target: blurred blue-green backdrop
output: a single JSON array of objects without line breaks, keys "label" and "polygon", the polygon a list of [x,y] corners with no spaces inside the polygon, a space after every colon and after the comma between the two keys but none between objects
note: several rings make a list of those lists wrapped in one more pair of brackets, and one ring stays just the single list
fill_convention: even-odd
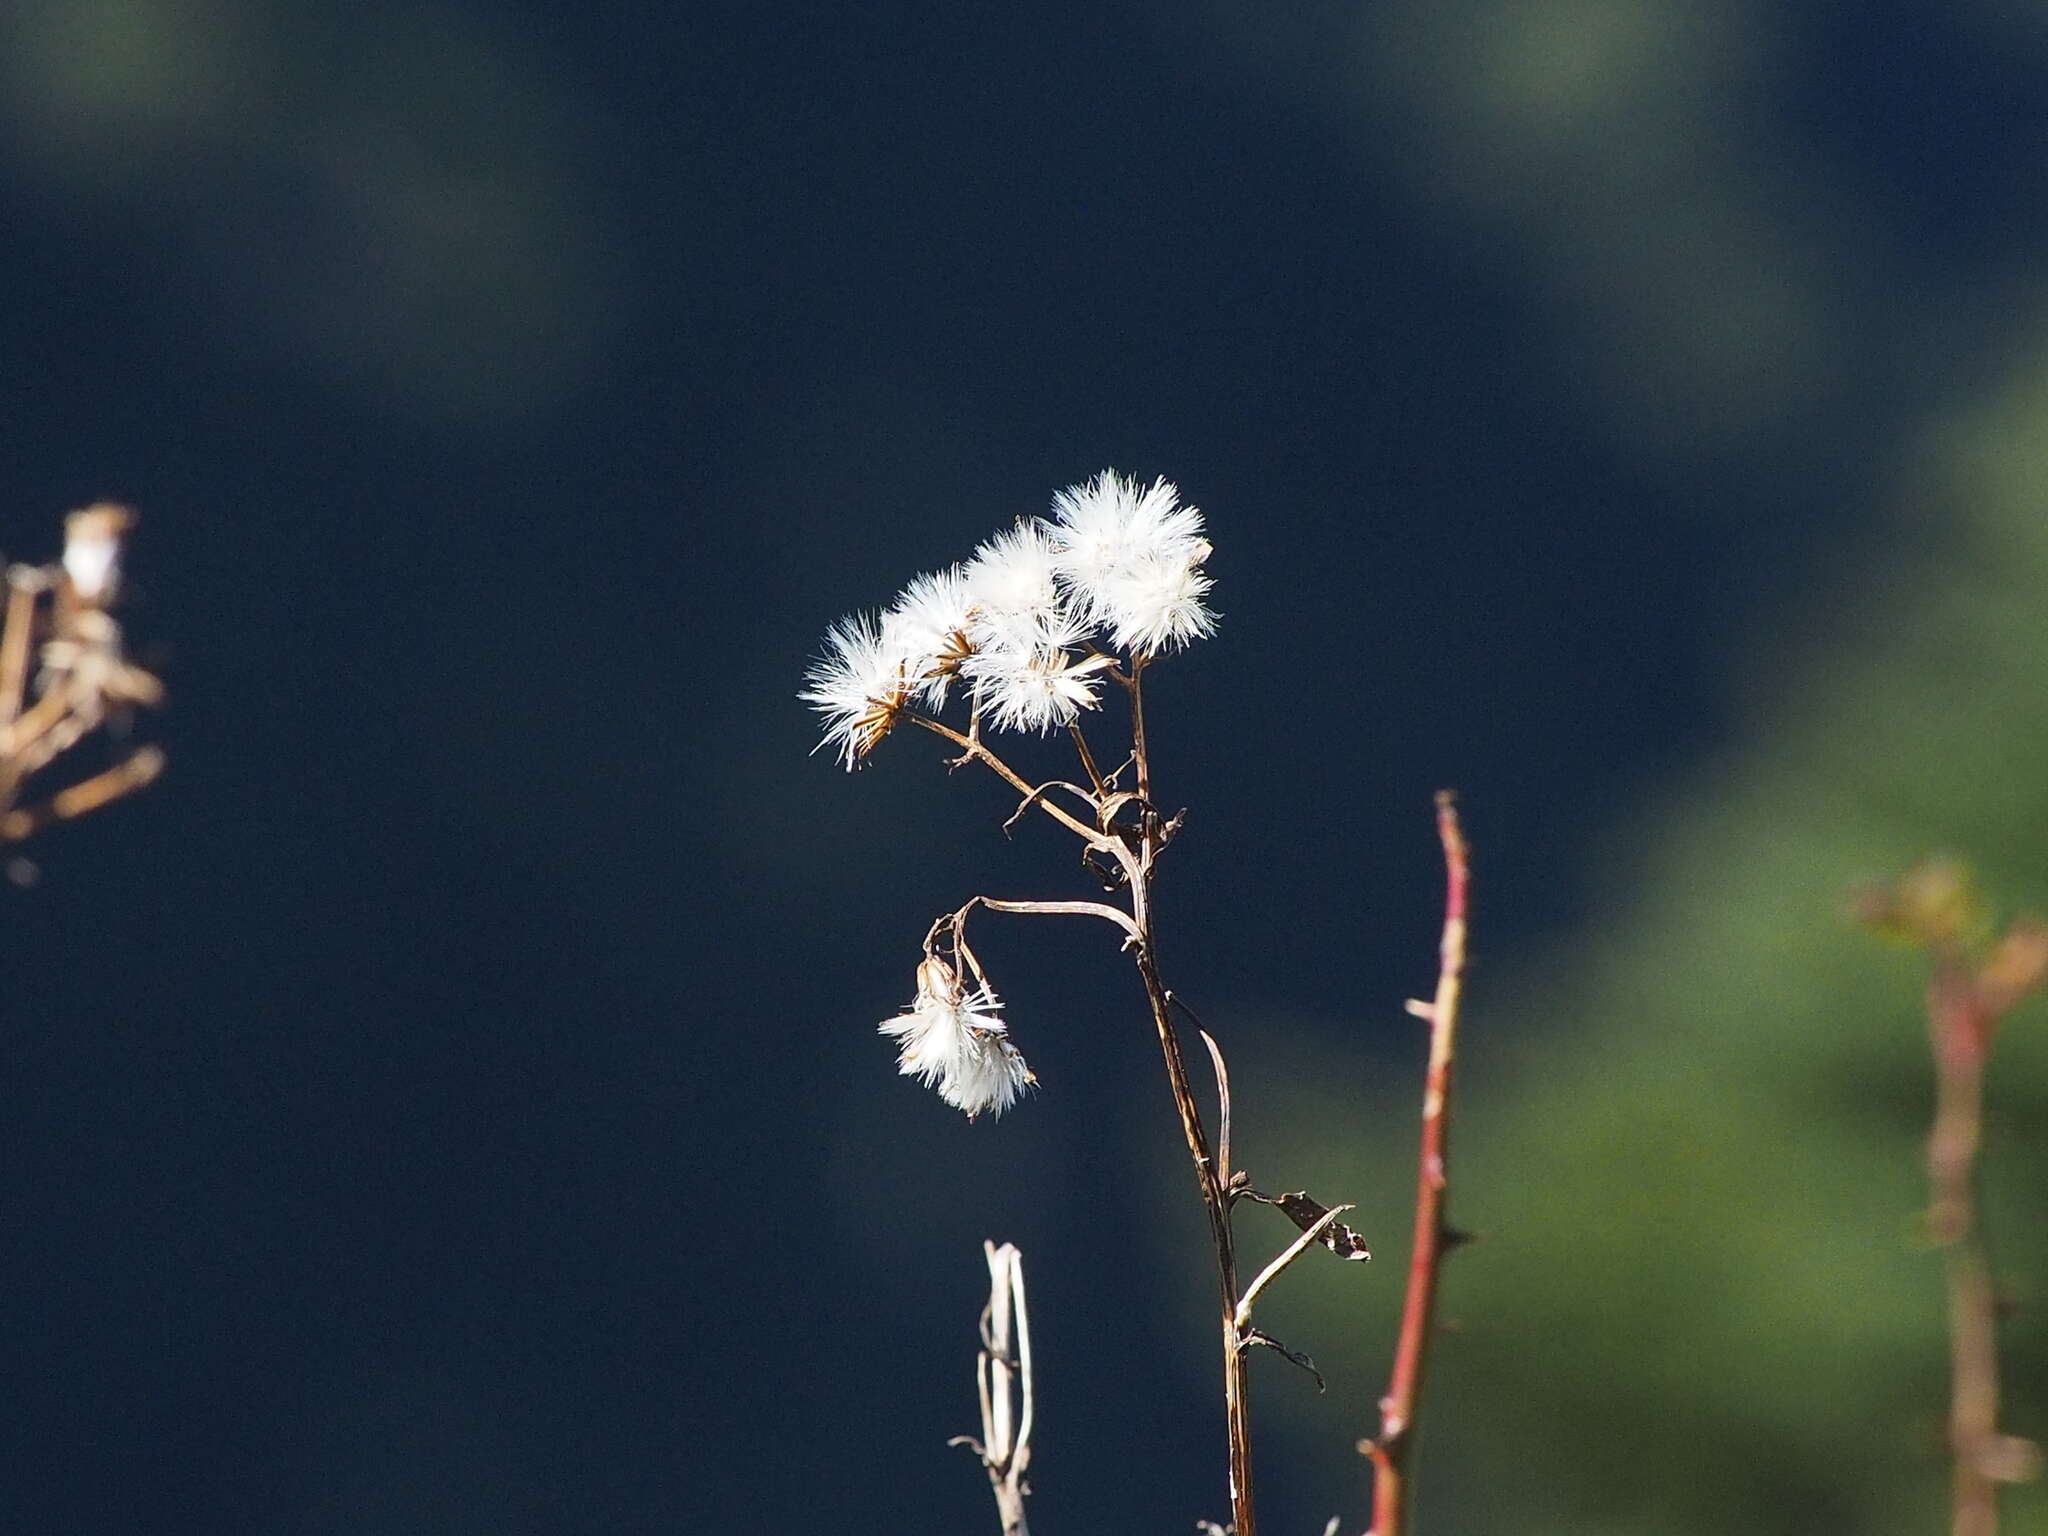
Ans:
[{"label": "blurred blue-green backdrop", "polygon": [[[0,1527],[34,1533],[992,1531],[987,1489],[965,1452],[983,1236],[1024,1246],[1041,1371],[1034,1518],[1044,1532],[1182,1531],[1226,1511],[1202,1230],[1136,987],[1102,936],[1070,924],[990,923],[984,941],[1043,1089],[1006,1119],[971,1126],[894,1071],[873,1024],[905,1002],[924,925],[969,895],[1084,895],[1067,849],[1035,828],[1004,839],[1005,795],[905,740],[850,778],[819,757],[795,687],[823,629],[1104,466],[1175,479],[1210,518],[1222,632],[1156,675],[1161,791],[1191,811],[1162,890],[1167,969],[1232,1055],[1242,1160],[1263,1184],[1358,1201],[1379,1261],[1290,1272],[1261,1319],[1329,1373],[1326,1397],[1272,1355],[1254,1361],[1268,1530],[1363,1524],[1367,1432],[1399,1305],[1421,1036],[1400,1003],[1430,986],[1440,893],[1429,794],[1462,790],[1479,880],[1457,1215],[1486,1239],[1456,1261],[1421,1470],[1425,1533],[1933,1532],[1943,1522],[1941,1261],[1914,1240],[1927,1090],[1916,966],[1845,924],[1842,892],[1941,846],[1974,859],[2006,903],[2048,908],[2048,224],[2048,20],[2036,7],[1582,0],[1018,5],[19,0],[0,11],[0,344],[7,555],[47,559],[63,508],[109,494],[142,506],[131,629],[173,684],[163,785],[40,846],[41,884],[7,896],[0,1118]],[[1986,1181],[2007,1282],[2010,1428],[2048,1434],[2048,1018],[2017,1014],[1995,1065]],[[2009,1531],[2048,1532],[2040,1490],[2009,1496]]]}]

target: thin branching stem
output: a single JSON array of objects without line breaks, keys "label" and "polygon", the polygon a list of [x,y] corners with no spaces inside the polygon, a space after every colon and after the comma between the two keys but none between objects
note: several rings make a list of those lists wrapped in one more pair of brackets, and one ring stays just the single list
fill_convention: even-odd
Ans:
[{"label": "thin branching stem", "polygon": [[1333,1206],[1297,1236],[1246,1288],[1235,1309],[1235,1321],[1241,1335],[1250,1325],[1256,1299],[1280,1274],[1310,1247],[1315,1245],[1344,1212],[1355,1209],[1351,1204]]},{"label": "thin branching stem", "polygon": [[[1180,1119],[1210,1231],[1219,1285],[1230,1488],[1235,1536],[1256,1536],[1247,1367],[1237,1320],[1238,1290],[1235,1247],[1230,1217],[1230,1199],[1207,1136],[1172,1016],[1172,1001],[1158,970],[1156,943],[1151,928],[1149,872],[1153,849],[1134,851],[1120,844],[1116,849],[1128,876],[1138,937],[1135,957],[1151,1008],[1176,1109]],[[1138,753],[1142,781],[1144,756]]]},{"label": "thin branching stem", "polygon": [[966,758],[981,761],[1019,793],[1092,847],[1107,848],[1111,842],[1101,832],[1088,826],[1048,799],[975,735],[962,733],[934,718],[914,710],[904,710],[903,717],[958,746]]},{"label": "thin branching stem", "polygon": [[1008,900],[977,896],[973,898],[955,914],[956,921],[963,921],[967,912],[977,906],[1004,913],[1039,915],[1072,915],[1096,917],[1110,922],[1121,929],[1133,940],[1139,939],[1139,931],[1129,914],[1108,904],[1081,900]]},{"label": "thin branching stem", "polygon": [[13,808],[0,815],[0,844],[20,843],[54,823],[75,819],[148,785],[161,775],[166,761],[162,750],[152,746],[140,748],[116,765],[63,790],[42,804]]},{"label": "thin branching stem", "polygon": [[1078,720],[1069,724],[1068,728],[1082,765],[1087,775],[1097,801],[1102,800],[1108,792],[1105,781],[1100,773],[1094,756]]},{"label": "thin branching stem", "polygon": [[1129,696],[1132,725],[1132,741],[1139,802],[1145,809],[1142,813],[1145,841],[1148,851],[1152,849],[1155,837],[1156,819],[1149,808],[1151,804],[1151,781],[1147,735],[1143,703],[1142,680],[1146,657],[1135,654],[1131,659],[1129,674],[1113,674],[1124,686]]},{"label": "thin branching stem", "polygon": [[[1109,856],[1121,870],[1133,904],[1128,912],[1096,902],[1012,902],[977,897],[948,919],[955,937],[969,910],[978,904],[998,911],[1097,916],[1123,928],[1146,992],[1174,1099],[1210,1228],[1219,1285],[1230,1488],[1235,1536],[1257,1536],[1252,1489],[1251,1439],[1244,1342],[1238,1319],[1239,1302],[1236,1257],[1225,1177],[1210,1146],[1173,1019],[1171,997],[1160,975],[1151,918],[1150,882],[1153,862],[1168,838],[1151,800],[1151,776],[1142,691],[1143,655],[1132,657],[1128,674],[1106,666],[1103,671],[1125,689],[1130,699],[1136,796],[1119,795],[1103,777],[1083,733],[1076,727],[1070,732],[1094,795],[1059,781],[1033,786],[982,741],[977,719],[965,734],[915,709],[902,709],[901,716],[959,747],[962,761],[981,761],[1021,795],[1020,815],[1036,807],[1081,838],[1092,852]],[[1097,824],[1089,827],[1049,797],[1053,789],[1065,789],[1091,805]],[[1138,828],[1127,831],[1113,826],[1117,804],[1134,798],[1141,812]],[[960,944],[960,954],[979,973],[970,951]]]},{"label": "thin branching stem", "polygon": [[1446,905],[1440,945],[1440,972],[1433,1002],[1409,1007],[1429,1023],[1431,1040],[1424,1095],[1413,1242],[1401,1325],[1389,1387],[1380,1404],[1380,1433],[1360,1446],[1375,1465],[1372,1536],[1404,1536],[1410,1522],[1409,1472],[1434,1328],[1444,1258],[1459,1240],[1447,1216],[1456,1034],[1465,960],[1469,861],[1453,795],[1444,790],[1437,795],[1437,822],[1446,870]]},{"label": "thin branching stem", "polygon": [[37,583],[41,575],[32,568],[20,567],[8,570],[6,577],[8,596],[4,625],[0,630],[0,726],[10,726],[20,714],[26,697],[28,671],[31,660],[31,639],[37,601]]}]

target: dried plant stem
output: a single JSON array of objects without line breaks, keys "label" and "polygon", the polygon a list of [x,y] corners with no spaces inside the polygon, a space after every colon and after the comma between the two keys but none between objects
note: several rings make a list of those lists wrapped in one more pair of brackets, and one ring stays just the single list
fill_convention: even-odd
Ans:
[{"label": "dried plant stem", "polygon": [[11,725],[20,714],[26,697],[28,672],[32,657],[31,640],[41,573],[27,567],[16,567],[6,573],[8,596],[4,625],[0,627],[0,725]]},{"label": "dried plant stem", "polygon": [[1410,1517],[1409,1470],[1433,1333],[1444,1258],[1460,1239],[1448,1220],[1449,1152],[1457,1022],[1465,960],[1469,871],[1467,849],[1451,791],[1437,794],[1437,821],[1446,869],[1446,901],[1440,948],[1440,972],[1433,1002],[1409,1004],[1410,1010],[1429,1021],[1431,1041],[1424,1096],[1413,1243],[1401,1326],[1389,1387],[1381,1403],[1379,1436],[1360,1445],[1375,1465],[1372,1536],[1404,1536]]},{"label": "dried plant stem", "polygon": [[[1142,915],[1138,966],[1152,1010],[1173,1097],[1187,1143],[1208,1222],[1218,1273],[1231,1498],[1235,1536],[1256,1536],[1246,1360],[1237,1320],[1238,1293],[1236,1259],[1227,1194],[1205,1131],[1171,1015],[1171,1004],[1156,967],[1148,923]],[[1143,888],[1134,881],[1134,894]]]},{"label": "dried plant stem", "polygon": [[1149,805],[1151,797],[1148,747],[1142,696],[1142,676],[1146,658],[1140,655],[1132,658],[1129,675],[1123,679],[1130,701],[1132,724],[1132,740],[1137,778],[1137,791],[1140,799]]},{"label": "dried plant stem", "polygon": [[1937,1087],[1935,1112],[1926,1150],[1930,1184],[1929,1233],[1945,1254],[1950,1330],[1951,1384],[1949,1439],[1954,1461],[1951,1500],[1951,1536],[1993,1536],[1998,1526],[1997,1482],[2024,1475],[2030,1446],[1998,1433],[1999,1379],[1996,1332],[1997,1300],[1977,1214],[1976,1179],[1982,1136],[1983,1077],[1994,1023],[1970,978],[1945,965],[1930,984],[1928,1013]]},{"label": "dried plant stem", "polygon": [[915,711],[905,711],[903,717],[962,748],[963,760],[981,761],[1030,802],[1081,838],[1091,847],[1107,849],[1108,841],[1101,832],[1086,825],[1052,802],[975,736],[957,731],[938,720]]},{"label": "dried plant stem", "polygon": [[[1230,1217],[1230,1197],[1203,1123],[1172,1016],[1172,1002],[1159,972],[1151,920],[1150,865],[1158,849],[1151,834],[1155,819],[1147,812],[1146,833],[1135,848],[1119,842],[1113,850],[1123,866],[1132,897],[1137,967],[1147,994],[1173,1098],[1187,1144],[1209,1227],[1219,1282],[1230,1488],[1235,1536],[1256,1536],[1245,1350],[1237,1323],[1238,1287],[1235,1249]],[[1139,784],[1150,787],[1141,727],[1134,725]],[[1141,718],[1135,674],[1131,682],[1134,722]]]},{"label": "dried plant stem", "polygon": [[969,1445],[980,1457],[988,1474],[1004,1536],[1028,1536],[1024,1499],[1029,1490],[1023,1478],[1029,1464],[1034,1412],[1033,1369],[1029,1323],[1020,1252],[1014,1245],[983,1243],[991,1281],[990,1299],[981,1317],[981,1347],[977,1360],[977,1383],[983,1439],[960,1437],[951,1443]]},{"label": "dried plant stem", "polygon": [[1068,727],[1071,738],[1076,747],[1078,755],[1098,801],[1106,797],[1108,790],[1082,729],[1077,721]]},{"label": "dried plant stem", "polygon": [[[902,716],[961,748],[961,762],[981,761],[1022,796],[1019,815],[1035,807],[1077,835],[1091,851],[1115,861],[1131,900],[1129,915],[1105,904],[1088,902],[1007,902],[978,897],[951,917],[956,932],[968,909],[978,904],[998,911],[1099,916],[1123,927],[1143,983],[1210,1230],[1219,1285],[1230,1488],[1235,1536],[1256,1536],[1245,1338],[1240,1326],[1237,1263],[1230,1216],[1232,1198],[1205,1129],[1174,1023],[1171,999],[1160,974],[1151,917],[1151,867],[1173,830],[1152,806],[1150,769],[1142,697],[1143,656],[1133,657],[1129,674],[1110,672],[1130,698],[1139,823],[1135,829],[1113,827],[1114,809],[1134,797],[1112,791],[1078,729],[1071,733],[1089,783],[1099,786],[1094,796],[1060,781],[1034,787],[982,742],[976,729],[963,733],[915,710],[904,710]],[[1091,827],[1047,797],[1052,788],[1065,788],[1093,806],[1097,824]]]},{"label": "dried plant stem", "polygon": [[114,766],[60,792],[43,804],[11,809],[0,815],[0,844],[19,843],[50,825],[79,817],[143,787],[161,775],[165,765],[164,753],[155,747],[142,747]]},{"label": "dried plant stem", "polygon": [[1245,1290],[1235,1309],[1234,1320],[1241,1338],[1250,1326],[1255,1303],[1259,1295],[1304,1252],[1319,1241],[1327,1230],[1335,1225],[1339,1216],[1356,1207],[1345,1204],[1331,1208],[1309,1225],[1278,1255],[1260,1273]]}]

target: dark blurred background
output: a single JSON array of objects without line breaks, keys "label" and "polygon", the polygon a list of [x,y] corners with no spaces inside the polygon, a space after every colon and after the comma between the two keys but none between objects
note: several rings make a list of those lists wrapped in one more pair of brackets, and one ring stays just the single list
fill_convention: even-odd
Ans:
[{"label": "dark blurred background", "polygon": [[[1400,1003],[1431,986],[1440,886],[1429,794],[1462,790],[1479,879],[1457,1216],[1486,1240],[1456,1260],[1421,1472],[1425,1532],[1929,1532],[1944,1518],[1941,1260],[1915,1239],[1927,1090],[1916,965],[1847,925],[1842,892],[1940,846],[1974,859],[2002,901],[2047,906],[2048,12],[1993,3],[1785,6],[1586,0],[1006,7],[18,0],[0,12],[0,334],[7,555],[49,559],[63,509],[109,494],[141,506],[129,634],[172,684],[163,784],[36,847],[40,883],[8,892],[0,1035],[0,1529],[30,1533],[993,1531],[987,1487],[966,1452],[984,1236],[1023,1245],[1041,1376],[1033,1518],[1043,1532],[1182,1531],[1228,1512],[1202,1227],[1135,981],[1089,925],[992,919],[979,933],[1042,1089],[1006,1118],[972,1125],[899,1076],[873,1025],[906,1002],[925,924],[969,895],[1086,895],[1070,849],[922,741],[894,740],[853,777],[822,757],[795,690],[824,629],[1105,466],[1173,478],[1210,519],[1221,633],[1155,674],[1161,792],[1191,810],[1160,895],[1167,972],[1231,1052],[1241,1160],[1263,1184],[1356,1201],[1379,1260],[1290,1271],[1261,1320],[1329,1374],[1327,1395],[1271,1354],[1253,1361],[1268,1531],[1363,1526],[1363,1461],[1399,1305],[1422,1038]],[[2017,1014],[1994,1071],[1986,1177],[2008,1280],[2009,1428],[2048,1433],[2048,1019]],[[2008,1497],[2008,1531],[2048,1531],[2039,1490]],[[1255,1210],[1240,1223],[1253,1254],[1287,1235]]]}]

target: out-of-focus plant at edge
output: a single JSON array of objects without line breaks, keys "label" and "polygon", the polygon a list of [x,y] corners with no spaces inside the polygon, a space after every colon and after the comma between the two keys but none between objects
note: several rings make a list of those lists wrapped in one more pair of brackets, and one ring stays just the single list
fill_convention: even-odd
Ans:
[{"label": "out-of-focus plant at edge", "polygon": [[[1500,967],[1475,954],[1461,1160],[1462,1218],[1483,1240],[1453,1268],[1419,1477],[1437,1531],[1904,1533],[1946,1528],[1948,1357],[1943,1254],[1927,1240],[1925,1143],[1934,1097],[1918,959],[1873,945],[1847,916],[1847,893],[1935,848],[1967,850],[1984,886],[2015,910],[2048,906],[2048,472],[2048,351],[1905,447],[1897,479],[1898,546],[1885,558],[1846,559],[1811,631],[1793,611],[1752,649],[1740,739],[1654,808],[1621,811],[1594,860],[1605,895],[1586,925],[1552,949]],[[1982,1204],[2002,1304],[2003,1429],[2039,1440],[2048,1416],[2048,1013],[2034,1000],[2004,1023],[1986,1090]],[[1397,1158],[1404,1084],[1376,1085],[1363,1139],[1303,1165],[1310,1179]],[[2048,1532],[2048,1494],[2037,1481],[2004,1493],[2003,1532]],[[1392,1336],[1394,1295],[1370,1292],[1367,1340]],[[1389,1179],[1384,1211],[1362,1202],[1362,1228],[1389,1234],[1400,1192]],[[1355,1314],[1356,1297],[1327,1294],[1324,1330]],[[1294,1123],[1329,1123],[1315,1107]]]}]

